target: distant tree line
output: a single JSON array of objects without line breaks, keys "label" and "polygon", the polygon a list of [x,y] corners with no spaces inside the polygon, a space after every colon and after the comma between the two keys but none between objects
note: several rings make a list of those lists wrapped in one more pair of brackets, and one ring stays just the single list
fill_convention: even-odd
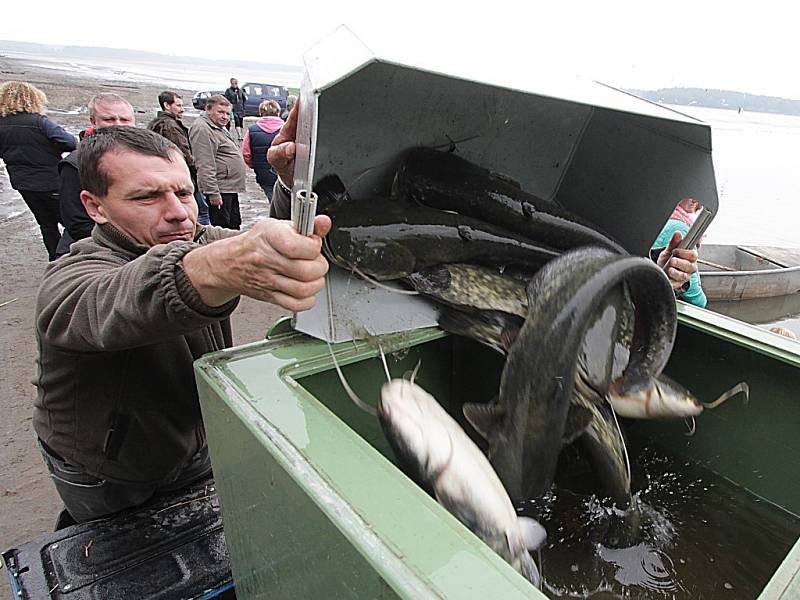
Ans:
[{"label": "distant tree line", "polygon": [[628,90],[633,94],[654,102],[666,104],[693,106],[724,109],[792,115],[800,115],[800,100],[795,100],[777,97],[750,94],[736,91],[699,88],[663,88],[656,90]]}]

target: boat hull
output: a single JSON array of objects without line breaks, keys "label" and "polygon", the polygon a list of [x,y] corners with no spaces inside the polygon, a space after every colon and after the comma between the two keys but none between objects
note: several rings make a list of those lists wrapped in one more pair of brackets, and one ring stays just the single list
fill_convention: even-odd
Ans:
[{"label": "boat hull", "polygon": [[787,296],[800,293],[800,249],[717,245],[701,245],[700,250],[700,264],[702,287],[709,301],[734,301]]}]

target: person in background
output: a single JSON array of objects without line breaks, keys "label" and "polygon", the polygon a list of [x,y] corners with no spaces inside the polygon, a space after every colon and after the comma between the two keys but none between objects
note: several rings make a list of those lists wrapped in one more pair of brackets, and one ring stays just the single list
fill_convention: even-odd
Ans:
[{"label": "person in background", "polygon": [[234,123],[238,139],[242,141],[243,133],[243,121],[245,114],[245,106],[247,99],[245,92],[239,88],[237,78],[230,78],[230,87],[225,91],[224,95],[231,105],[234,118]]},{"label": "person in background", "polygon": [[288,95],[286,102],[286,107],[280,116],[284,121],[287,119],[289,114],[292,110],[297,100],[297,95]]},{"label": "person in background", "polygon": [[256,172],[256,181],[262,188],[271,203],[273,188],[277,178],[266,159],[267,151],[284,122],[279,116],[280,110],[279,104],[273,100],[268,100],[261,103],[259,107],[260,119],[246,130],[242,148],[242,152],[245,163]]},{"label": "person in background", "polygon": [[205,225],[210,224],[209,217],[208,205],[204,196],[199,190],[197,183],[196,169],[192,155],[189,140],[188,129],[183,123],[181,119],[184,112],[182,97],[173,91],[164,91],[157,97],[161,108],[156,117],[148,124],[147,128],[165,137],[171,141],[181,150],[190,172],[195,189],[195,199],[198,205],[198,223]]},{"label": "person in background", "polygon": [[58,225],[62,221],[60,212],[58,164],[63,153],[74,151],[77,139],[45,115],[46,96],[41,90],[25,82],[8,81],[0,85],[0,157],[5,162],[12,188],[18,191],[38,223],[49,260],[55,260],[61,234]]},{"label": "person in background", "polygon": [[[682,283],[676,290],[677,297],[702,308],[706,307],[707,301],[705,294],[702,289],[700,277],[696,267],[697,251],[693,249],[681,250],[674,250],[694,222],[697,213],[703,205],[694,198],[688,197],[680,201],[652,246],[653,250],[659,253],[658,263],[663,267],[670,254],[674,254],[667,273],[672,283]],[[680,261],[688,261],[694,269],[689,269]]]},{"label": "person in background", "polygon": [[200,190],[208,199],[211,224],[232,229],[240,229],[241,221],[238,193],[245,191],[245,175],[246,167],[238,146],[225,127],[229,121],[230,102],[222,95],[212,95],[207,100],[204,111],[192,124],[189,129],[189,137],[193,156],[197,171],[197,179]]},{"label": "person in background", "polygon": [[[88,215],[80,199],[82,187],[79,174],[79,149],[76,149],[61,161],[58,166],[60,178],[60,209],[65,229],[58,244],[57,255],[62,256],[69,253],[73,243],[90,236],[95,223]],[[115,125],[135,127],[135,119],[132,105],[119,95],[112,93],[101,93],[94,96],[88,103],[89,117],[91,125],[84,137],[90,137],[96,130]]]},{"label": "person in background", "polygon": [[296,234],[289,222],[264,218],[244,233],[213,227],[199,227],[190,174],[180,150],[167,139],[143,128],[106,127],[81,141],[81,199],[96,225],[90,238],[75,245],[71,254],[50,264],[43,277],[35,308],[38,366],[33,422],[41,453],[68,514],[62,513],[58,526],[102,517],[143,504],[162,493],[173,492],[212,475],[192,363],[204,354],[232,346],[231,316],[243,295],[296,312],[312,308],[315,294],[323,288],[328,265],[320,253],[322,240],[332,224],[327,216],[316,216],[313,236]]}]

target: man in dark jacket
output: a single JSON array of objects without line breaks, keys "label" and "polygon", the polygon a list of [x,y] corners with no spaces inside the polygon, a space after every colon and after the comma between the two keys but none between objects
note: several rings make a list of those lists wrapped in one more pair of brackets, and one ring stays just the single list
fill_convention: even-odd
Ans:
[{"label": "man in dark jacket", "polygon": [[239,141],[243,139],[243,120],[245,116],[245,108],[247,97],[244,91],[240,89],[236,78],[231,78],[230,82],[231,84],[224,94],[225,98],[231,103],[234,116],[235,127]]},{"label": "man in dark jacket", "polygon": [[195,189],[195,199],[199,205],[198,222],[203,225],[210,225],[208,206],[204,196],[199,190],[196,175],[196,169],[191,151],[188,129],[183,123],[181,118],[184,113],[182,97],[173,91],[162,91],[158,98],[161,109],[155,118],[148,124],[147,128],[171,140],[181,151],[189,169]]},{"label": "man in dark jacket", "polygon": [[39,352],[34,424],[44,458],[57,490],[74,520],[81,522],[140,505],[162,492],[177,490],[209,474],[211,469],[192,367],[193,361],[205,353],[231,346],[230,316],[242,295],[277,304],[293,312],[313,307],[314,295],[323,287],[327,263],[320,253],[322,238],[331,226],[329,217],[317,216],[314,236],[297,235],[289,222],[264,219],[244,234],[215,227],[197,227],[191,177],[179,149],[168,140],[146,129],[111,127],[96,132],[81,142],[81,199],[96,225],[90,238],[75,243],[71,254],[56,261],[45,271],[34,314]]},{"label": "man in dark jacket", "polygon": [[[73,242],[90,236],[95,223],[86,212],[80,198],[82,188],[79,173],[79,148],[62,160],[58,166],[60,178],[60,207],[64,231],[58,245],[57,255],[61,256],[68,253]],[[92,132],[112,125],[127,126],[136,126],[133,108],[127,100],[114,93],[101,93],[93,97],[89,102],[88,106]]]}]

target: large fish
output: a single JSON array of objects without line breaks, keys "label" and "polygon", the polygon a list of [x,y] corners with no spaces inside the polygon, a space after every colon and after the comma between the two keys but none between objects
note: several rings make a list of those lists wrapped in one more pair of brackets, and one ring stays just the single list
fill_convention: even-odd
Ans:
[{"label": "large fish", "polygon": [[469,264],[442,264],[413,273],[407,279],[418,292],[450,306],[475,311],[500,311],[523,318],[528,314],[526,284],[519,280],[503,274],[492,268]]},{"label": "large fish", "polygon": [[456,212],[486,221],[523,235],[532,240],[563,250],[589,245],[602,247],[618,253],[626,253],[623,247],[609,237],[562,208],[526,192],[507,178],[497,175],[454,154],[423,147],[411,149],[405,154],[397,171],[393,185],[393,196],[416,201],[422,205]]},{"label": "large fish", "polygon": [[502,265],[515,264],[537,267],[560,254],[557,250],[529,241],[526,237],[474,218],[379,197],[358,200],[350,197],[339,178],[333,175],[322,179],[315,188],[319,196],[318,211],[330,216],[333,224],[324,241],[324,250],[329,259],[343,268],[355,270],[379,280],[398,279],[430,266],[446,263],[473,262]]},{"label": "large fish", "polygon": [[[577,441],[583,448],[594,468],[603,491],[618,507],[623,508],[629,505],[631,498],[630,468],[624,440],[618,421],[612,411],[607,398],[597,391],[588,374],[585,361],[579,360],[562,439],[563,445]],[[466,312],[444,307],[440,312],[439,325],[448,332],[475,340],[506,356],[518,334],[523,321],[519,317],[496,311]],[[488,437],[487,429],[494,427],[493,405],[469,403],[463,406],[464,415],[482,436]],[[489,407],[488,417],[483,417]]]},{"label": "large fish", "polygon": [[479,429],[487,436],[490,460],[514,502],[539,496],[550,487],[563,437],[577,370],[579,352],[593,316],[611,289],[625,281],[638,313],[630,357],[623,376],[638,381],[660,374],[672,348],[676,325],[676,309],[671,287],[664,273],[650,260],[638,257],[623,257],[601,249],[589,248],[571,251],[547,264],[532,280],[528,287],[529,313],[510,350],[502,375],[498,403],[482,406]]},{"label": "large fish", "polygon": [[436,498],[443,506],[533,584],[540,586],[539,571],[528,551],[540,547],[546,537],[545,529],[533,519],[518,516],[498,477],[481,451],[430,394],[414,383],[406,380],[396,379],[384,384],[378,408],[380,422],[393,449],[403,463],[414,471],[418,479],[433,490]]}]

